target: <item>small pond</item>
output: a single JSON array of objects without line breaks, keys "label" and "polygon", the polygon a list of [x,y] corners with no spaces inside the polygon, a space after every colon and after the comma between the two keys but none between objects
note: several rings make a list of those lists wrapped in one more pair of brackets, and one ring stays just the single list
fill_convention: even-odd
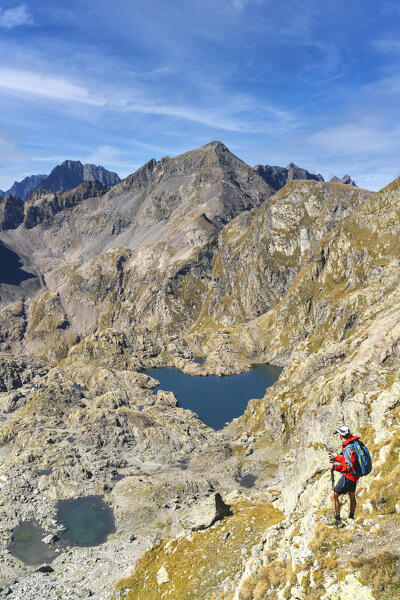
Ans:
[{"label": "small pond", "polygon": [[257,478],[254,474],[248,474],[243,476],[238,480],[238,482],[241,486],[249,489],[254,487],[256,482]]},{"label": "small pond", "polygon": [[52,469],[38,469],[38,476],[47,476],[51,474],[52,474]]},{"label": "small pond", "polygon": [[160,389],[173,392],[178,400],[179,406],[196,412],[201,420],[209,426],[217,430],[223,428],[226,422],[230,422],[234,418],[240,416],[245,410],[250,399],[263,397],[267,388],[271,386],[278,378],[283,369],[270,365],[257,365],[248,372],[227,377],[211,376],[193,376],[187,375],[177,369],[168,367],[151,369],[144,373],[160,381],[160,387],[154,388],[154,392]]},{"label": "small pond", "polygon": [[41,541],[47,535],[44,530],[32,521],[20,523],[14,530],[12,540],[8,547],[10,553],[27,564],[34,565],[38,565],[51,562],[57,555],[52,547]]},{"label": "small pond", "polygon": [[61,501],[57,504],[57,520],[63,524],[67,529],[59,535],[61,541],[72,545],[83,546],[95,546],[105,542],[109,534],[115,532],[115,523],[113,511],[103,500],[101,496],[89,496],[78,499],[69,499]]}]

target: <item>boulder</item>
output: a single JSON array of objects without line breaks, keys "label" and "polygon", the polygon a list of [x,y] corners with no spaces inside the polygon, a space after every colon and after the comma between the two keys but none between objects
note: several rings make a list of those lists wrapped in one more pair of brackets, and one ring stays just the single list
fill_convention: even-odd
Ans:
[{"label": "boulder", "polygon": [[51,544],[55,542],[58,539],[56,534],[50,534],[46,536],[42,539],[42,542],[46,544]]},{"label": "boulder", "polygon": [[159,585],[169,582],[169,577],[167,572],[164,566],[162,566],[157,572],[156,576],[157,578],[157,582]]},{"label": "boulder", "polygon": [[50,565],[44,564],[35,569],[35,572],[46,573],[50,573],[54,572],[54,570]]},{"label": "boulder", "polygon": [[231,514],[230,506],[224,503],[223,499],[219,493],[214,493],[209,496],[192,507],[182,520],[182,524],[185,529],[194,530],[202,530],[211,526],[220,519]]}]

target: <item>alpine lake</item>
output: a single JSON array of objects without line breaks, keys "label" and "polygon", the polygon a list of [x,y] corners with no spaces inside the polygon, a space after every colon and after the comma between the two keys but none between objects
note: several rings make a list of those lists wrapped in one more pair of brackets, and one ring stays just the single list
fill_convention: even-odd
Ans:
[{"label": "alpine lake", "polygon": [[265,395],[266,389],[276,382],[283,368],[265,364],[254,365],[250,371],[241,374],[223,377],[210,375],[206,376],[197,376],[187,375],[175,368],[168,367],[149,369],[144,373],[161,382],[159,386],[153,389],[155,393],[159,390],[172,391],[178,400],[178,406],[194,411],[205,424],[216,430],[222,429],[231,420],[243,414],[250,399],[261,398]]}]

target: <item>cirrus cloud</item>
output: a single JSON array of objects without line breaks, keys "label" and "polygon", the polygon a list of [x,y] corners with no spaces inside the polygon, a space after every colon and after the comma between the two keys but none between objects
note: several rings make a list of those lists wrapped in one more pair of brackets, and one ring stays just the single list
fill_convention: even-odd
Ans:
[{"label": "cirrus cloud", "polygon": [[2,27],[10,30],[20,26],[29,25],[33,25],[33,19],[30,13],[29,13],[25,4],[22,4],[13,8],[3,9],[0,8],[0,27]]}]

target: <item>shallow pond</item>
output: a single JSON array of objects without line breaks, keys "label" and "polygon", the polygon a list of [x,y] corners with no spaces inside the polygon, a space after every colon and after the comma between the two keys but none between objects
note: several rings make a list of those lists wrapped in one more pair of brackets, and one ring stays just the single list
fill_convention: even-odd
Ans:
[{"label": "shallow pond", "polygon": [[27,564],[34,565],[51,562],[57,555],[54,551],[51,546],[41,541],[46,536],[46,532],[33,521],[20,523],[14,530],[12,540],[8,547],[9,552]]},{"label": "shallow pond", "polygon": [[255,486],[255,481],[256,483],[257,478],[255,475],[251,474],[247,474],[242,477],[238,480],[238,482],[241,486],[249,489]]},{"label": "shallow pond", "polygon": [[89,496],[78,499],[71,499],[60,501],[57,505],[57,520],[65,525],[66,529],[59,537],[61,541],[74,545],[81,546],[96,546],[106,541],[108,535],[115,532],[115,523],[113,511],[103,500],[101,496]]},{"label": "shallow pond", "polygon": [[160,381],[160,386],[154,389],[155,392],[160,389],[173,392],[178,400],[178,406],[195,411],[201,420],[209,426],[217,430],[223,428],[226,423],[239,416],[244,412],[250,399],[263,397],[267,388],[271,386],[278,378],[283,369],[270,365],[257,365],[248,372],[226,377],[210,376],[193,376],[187,375],[175,368],[150,369],[144,373]]}]

